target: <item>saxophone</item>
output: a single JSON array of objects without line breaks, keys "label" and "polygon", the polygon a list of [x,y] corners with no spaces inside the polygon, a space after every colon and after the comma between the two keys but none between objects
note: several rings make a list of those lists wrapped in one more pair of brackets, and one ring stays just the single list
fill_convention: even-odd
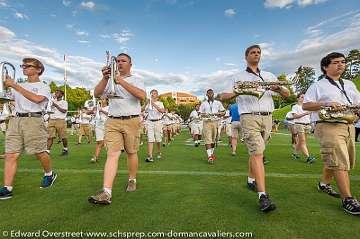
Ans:
[{"label": "saxophone", "polygon": [[335,109],[335,108],[331,106],[327,106],[321,107],[321,108],[318,113],[319,114],[319,118],[325,121],[330,122],[342,122],[351,124],[355,122],[359,117],[358,117],[357,113],[360,109],[360,105],[345,105],[343,106]]},{"label": "saxophone", "polygon": [[287,81],[264,82],[258,81],[237,81],[236,83],[235,81],[233,92],[239,95],[249,95],[254,96],[260,99],[264,94],[267,90],[270,90],[272,86],[288,86],[294,84],[294,83]]}]

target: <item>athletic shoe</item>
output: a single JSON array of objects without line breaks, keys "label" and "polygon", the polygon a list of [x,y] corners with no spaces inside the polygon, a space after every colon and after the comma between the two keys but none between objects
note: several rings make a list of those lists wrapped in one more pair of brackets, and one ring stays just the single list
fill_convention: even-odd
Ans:
[{"label": "athletic shoe", "polygon": [[95,156],[91,158],[90,162],[94,163],[98,162],[98,160]]},{"label": "athletic shoe", "polygon": [[147,157],[145,160],[145,162],[153,162],[153,158],[151,157]]},{"label": "athletic shoe", "polygon": [[213,154],[210,156],[208,156],[208,163],[213,164],[215,159]]},{"label": "athletic shoe", "polygon": [[161,153],[160,153],[157,155],[157,158],[159,161],[162,157]]},{"label": "athletic shoe", "polygon": [[292,159],[295,160],[299,160],[300,158],[300,156],[298,154],[294,153],[292,155]]},{"label": "athletic shoe", "polygon": [[236,152],[232,152],[232,156],[236,156]]},{"label": "athletic shoe", "polygon": [[272,210],[276,209],[276,205],[272,202],[267,194],[264,194],[260,196],[259,202],[260,206],[260,210],[264,212],[272,211]]},{"label": "athletic shoe", "polygon": [[63,148],[61,155],[60,153],[60,156],[67,156],[68,154],[68,150],[64,150]]},{"label": "athletic shoe", "polygon": [[48,176],[44,176],[42,180],[40,188],[47,188],[53,185],[53,184],[57,178],[57,174],[54,172],[52,172],[52,175]]},{"label": "athletic shoe", "polygon": [[307,156],[306,163],[311,164],[315,162],[316,160],[316,158],[312,156],[309,156],[308,158]]},{"label": "athletic shoe", "polygon": [[99,192],[98,192],[94,195],[89,197],[88,200],[89,203],[97,204],[108,205],[111,203],[111,196],[103,190]]},{"label": "athletic shoe", "polygon": [[163,143],[162,146],[165,147],[166,145],[167,144]]},{"label": "athletic shoe", "polygon": [[355,198],[351,197],[348,197],[342,200],[342,206],[345,212],[346,212],[353,215],[360,215],[360,204]]},{"label": "athletic shoe", "polygon": [[11,199],[13,195],[12,196],[12,191],[9,191],[6,187],[2,187],[0,190],[0,200],[2,200]]},{"label": "athletic shoe", "polygon": [[126,190],[128,192],[132,192],[136,191],[136,181],[132,179],[128,181],[128,184]]},{"label": "athletic shoe", "polygon": [[340,198],[340,194],[335,191],[331,186],[330,184],[327,184],[324,186],[321,185],[320,182],[319,182],[317,187],[319,191],[321,191],[328,194],[328,195],[332,196],[336,198]]},{"label": "athletic shoe", "polygon": [[251,183],[247,182],[247,186],[249,190],[256,192],[257,192],[257,188],[256,181],[254,181]]}]

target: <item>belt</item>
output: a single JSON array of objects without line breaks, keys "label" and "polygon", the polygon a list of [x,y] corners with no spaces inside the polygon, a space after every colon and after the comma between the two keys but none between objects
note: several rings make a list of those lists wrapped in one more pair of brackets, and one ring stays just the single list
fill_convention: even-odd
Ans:
[{"label": "belt", "polygon": [[16,113],[16,116],[19,117],[42,117],[43,115],[43,113],[41,112],[30,112],[26,113]]},{"label": "belt", "polygon": [[119,119],[123,120],[135,118],[140,116],[138,115],[130,115],[128,116],[109,116],[109,118],[115,119]]},{"label": "belt", "polygon": [[344,124],[348,125],[352,123],[347,123],[339,121],[317,121],[316,124],[323,123],[338,124]]},{"label": "belt", "polygon": [[297,122],[294,124],[306,125],[310,125],[310,123],[303,123]]},{"label": "belt", "polygon": [[152,122],[160,121],[162,119],[148,119]]},{"label": "belt", "polygon": [[241,115],[251,114],[252,115],[256,115],[267,116],[272,114],[272,112],[252,112],[250,113],[242,113]]}]

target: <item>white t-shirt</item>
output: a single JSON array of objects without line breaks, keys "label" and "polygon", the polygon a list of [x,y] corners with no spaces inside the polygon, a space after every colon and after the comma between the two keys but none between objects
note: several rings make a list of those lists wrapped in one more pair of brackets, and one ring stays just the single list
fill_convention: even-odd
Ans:
[{"label": "white t-shirt", "polygon": [[[257,112],[274,112],[274,105],[272,97],[274,95],[279,95],[279,94],[270,90],[266,90],[263,96],[259,100],[256,96],[246,95],[241,95],[237,96],[236,101],[239,107],[239,114]],[[236,75],[233,80],[233,86],[235,86],[235,82],[240,81],[257,81],[262,82],[263,80],[258,76],[245,70]],[[265,71],[261,71],[260,74],[265,82],[274,82],[278,81],[277,77],[273,74]],[[230,92],[233,92],[233,87],[231,90],[229,89]]]},{"label": "white t-shirt", "polygon": [[[153,107],[150,103],[146,106],[145,111],[148,112],[148,116],[147,119],[150,120],[157,120],[162,118],[163,113],[159,112],[155,107]],[[164,109],[164,106],[162,102],[161,101],[157,101],[155,102],[154,102],[159,108]]]},{"label": "white t-shirt", "polygon": [[[116,94],[124,98],[122,99],[109,99],[109,115],[114,116],[121,116],[140,115],[141,111],[140,99],[137,98],[130,93],[124,88],[119,84],[115,84],[115,90]],[[123,80],[136,87],[145,91],[144,81],[142,78],[133,75],[133,76],[127,77]],[[107,98],[110,92],[109,84],[110,80],[109,80],[105,89],[103,93],[102,98]]]},{"label": "white t-shirt", "polygon": [[223,123],[227,124],[231,124],[231,121],[232,119],[230,115],[230,110],[226,110],[225,115],[225,117],[228,117],[224,120],[225,122]]},{"label": "white t-shirt", "polygon": [[81,112],[81,119],[80,124],[89,124],[92,117],[90,116],[92,115],[89,115],[83,112],[82,114]]},{"label": "white t-shirt", "polygon": [[[343,105],[350,105],[344,94],[335,86],[330,83],[327,79],[321,79],[311,85],[305,94],[304,103],[313,102],[335,102],[339,103]],[[360,95],[354,83],[348,80],[344,80],[344,88],[347,94],[347,95],[354,105],[355,105],[360,103]],[[313,111],[311,118],[315,121],[320,120],[318,113],[318,111]],[[339,86],[341,88],[339,81],[335,81]]]},{"label": "white t-shirt", "polygon": [[33,83],[27,82],[23,83],[19,83],[19,85],[27,90],[39,95],[46,97],[46,99],[39,103],[35,103],[31,101],[26,98],[21,94],[13,89],[11,89],[11,94],[10,98],[11,98],[16,101],[15,102],[15,112],[17,113],[21,113],[40,112],[45,111],[47,105],[48,99],[52,98],[51,97],[50,90],[49,86],[42,82],[35,82]]},{"label": "white t-shirt", "polygon": [[287,123],[292,125],[295,124],[294,120],[292,119],[293,117],[292,113],[294,112],[290,111],[286,114],[285,119],[287,122]]},{"label": "white t-shirt", "polygon": [[52,109],[54,113],[52,114],[50,114],[50,119],[65,119],[67,115],[68,105],[67,101],[63,100],[57,101],[56,99],[52,100],[57,104],[58,104],[60,108],[64,109],[67,111],[64,113],[60,112],[54,105],[52,105]]},{"label": "white t-shirt", "polygon": [[[108,114],[103,114],[105,113],[101,112],[98,114],[100,115],[100,119],[96,119],[96,124],[97,128],[99,126],[104,126],[105,123],[108,117]],[[107,107],[101,107],[101,111],[102,110],[106,112],[108,112],[109,108],[109,106],[105,106]]]},{"label": "white t-shirt", "polygon": [[[294,117],[294,114],[300,115],[309,112],[304,110],[303,110],[301,105],[295,104],[292,108],[292,117]],[[298,118],[293,120],[295,124],[297,123],[306,124],[310,124],[310,114],[304,116],[300,118]]]},{"label": "white t-shirt", "polygon": [[221,103],[220,101],[215,100],[211,102],[207,101],[203,101],[200,106],[199,111],[199,112],[203,113],[212,114],[218,113],[222,111],[225,111],[225,109]]},{"label": "white t-shirt", "polygon": [[199,123],[203,122],[199,119],[199,113],[195,110],[193,110],[190,115],[189,117],[192,123]]}]

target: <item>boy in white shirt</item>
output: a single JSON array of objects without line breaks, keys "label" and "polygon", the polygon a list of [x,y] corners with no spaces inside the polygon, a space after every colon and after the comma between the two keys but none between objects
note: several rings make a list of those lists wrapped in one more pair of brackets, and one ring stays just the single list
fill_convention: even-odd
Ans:
[{"label": "boy in white shirt", "polygon": [[56,173],[52,171],[50,155],[46,152],[47,146],[47,131],[44,123],[43,116],[48,101],[50,97],[50,90],[49,86],[40,81],[39,77],[44,71],[44,66],[40,61],[34,58],[24,58],[21,67],[25,76],[27,76],[28,82],[17,84],[13,79],[7,78],[4,83],[6,87],[11,87],[12,98],[15,100],[15,109],[16,115],[10,119],[8,129],[6,133],[5,146],[4,185],[0,190],[0,199],[8,199],[12,198],[13,182],[15,177],[17,166],[17,161],[20,155],[24,150],[29,154],[35,154],[40,161],[44,170],[44,176],[42,180],[40,188],[47,188],[54,184],[57,177]]}]

